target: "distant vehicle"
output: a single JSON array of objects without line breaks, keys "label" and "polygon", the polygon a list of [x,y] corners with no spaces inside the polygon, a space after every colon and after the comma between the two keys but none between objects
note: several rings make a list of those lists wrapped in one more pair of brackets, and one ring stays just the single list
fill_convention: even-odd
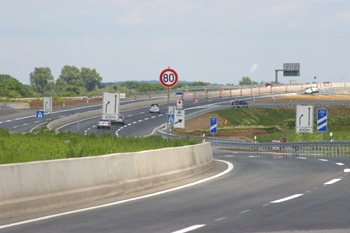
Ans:
[{"label": "distant vehicle", "polygon": [[325,82],[322,83],[324,84],[330,84],[330,82],[329,81],[325,81]]},{"label": "distant vehicle", "polygon": [[318,93],[319,91],[319,89],[315,86],[310,86],[311,90],[312,88],[313,93]]},{"label": "distant vehicle", "polygon": [[103,120],[102,118],[100,119],[99,120],[97,124],[97,129],[106,128],[110,129],[111,125],[111,121],[107,120]]},{"label": "distant vehicle", "polygon": [[312,87],[306,87],[304,91],[305,94],[313,94],[313,92],[311,88]]},{"label": "distant vehicle", "polygon": [[183,92],[179,91],[177,92],[176,92],[175,96],[180,97],[182,97],[184,95]]},{"label": "distant vehicle", "polygon": [[272,84],[271,83],[267,83],[266,82],[265,87],[272,87]]},{"label": "distant vehicle", "polygon": [[240,106],[245,107],[248,105],[249,105],[246,101],[242,100],[239,100],[237,99],[233,101],[232,100],[231,105],[233,105],[235,107],[239,108]]},{"label": "distant vehicle", "polygon": [[319,91],[317,87],[315,86],[310,86],[306,88],[304,92],[305,94],[309,94],[318,93]]},{"label": "distant vehicle", "polygon": [[150,108],[150,113],[160,113],[160,105],[158,104],[152,104]]}]

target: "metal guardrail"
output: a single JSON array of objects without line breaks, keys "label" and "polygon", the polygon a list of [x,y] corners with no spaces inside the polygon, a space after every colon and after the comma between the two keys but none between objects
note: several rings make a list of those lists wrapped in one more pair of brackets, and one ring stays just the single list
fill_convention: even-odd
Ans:
[{"label": "metal guardrail", "polygon": [[13,113],[14,112],[14,108],[9,106],[0,106],[0,114],[6,114]]}]

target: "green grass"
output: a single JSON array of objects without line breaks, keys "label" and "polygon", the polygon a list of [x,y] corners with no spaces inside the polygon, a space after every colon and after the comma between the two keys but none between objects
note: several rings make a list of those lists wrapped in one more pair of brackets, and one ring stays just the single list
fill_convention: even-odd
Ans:
[{"label": "green grass", "polygon": [[133,138],[117,137],[107,133],[103,133],[99,135],[93,134],[85,135],[77,133],[67,132],[61,132],[57,134],[51,131],[40,130],[39,132],[23,134],[19,133],[11,133],[6,129],[0,128],[0,164],[27,162],[33,161],[46,160],[80,157],[93,156],[114,153],[132,152],[169,147],[175,147],[187,145],[192,145],[201,142],[193,139],[186,139],[166,140],[159,136],[143,137]]},{"label": "green grass", "polygon": [[333,107],[314,107],[314,133],[310,134],[295,134],[295,107],[285,108],[248,108],[236,109],[220,110],[213,112],[228,120],[229,124],[225,127],[220,127],[219,130],[249,130],[262,129],[266,131],[266,134],[258,136],[258,142],[270,142],[273,140],[284,138],[291,142],[306,141],[321,141],[322,133],[318,132],[316,127],[317,117],[317,108],[324,108],[328,109],[328,115],[327,122],[328,132],[323,132],[323,140],[329,140],[329,133],[333,132],[333,140],[341,141],[350,140],[350,107],[346,106],[337,106]]}]

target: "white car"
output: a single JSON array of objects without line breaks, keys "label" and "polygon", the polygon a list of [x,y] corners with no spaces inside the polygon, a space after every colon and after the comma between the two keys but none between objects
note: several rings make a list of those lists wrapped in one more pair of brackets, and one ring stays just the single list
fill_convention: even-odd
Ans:
[{"label": "white car", "polygon": [[312,91],[311,87],[307,87],[304,92],[306,94],[313,94],[313,89]]},{"label": "white car", "polygon": [[318,93],[319,91],[317,87],[315,86],[310,86],[310,88],[311,88],[313,93]]},{"label": "white car", "polygon": [[150,108],[150,113],[160,113],[160,105],[158,104],[152,104]]},{"label": "white car", "polygon": [[97,129],[104,128],[110,129],[111,127],[111,122],[108,120],[103,120],[102,118],[100,119],[99,120],[97,124]]}]

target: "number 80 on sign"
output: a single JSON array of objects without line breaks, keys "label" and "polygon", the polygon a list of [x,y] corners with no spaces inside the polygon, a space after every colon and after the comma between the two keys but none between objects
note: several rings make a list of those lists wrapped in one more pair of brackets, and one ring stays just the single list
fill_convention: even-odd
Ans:
[{"label": "number 80 on sign", "polygon": [[178,76],[175,70],[171,69],[166,69],[161,72],[160,77],[159,79],[161,84],[166,87],[172,87],[176,85],[178,81]]}]

